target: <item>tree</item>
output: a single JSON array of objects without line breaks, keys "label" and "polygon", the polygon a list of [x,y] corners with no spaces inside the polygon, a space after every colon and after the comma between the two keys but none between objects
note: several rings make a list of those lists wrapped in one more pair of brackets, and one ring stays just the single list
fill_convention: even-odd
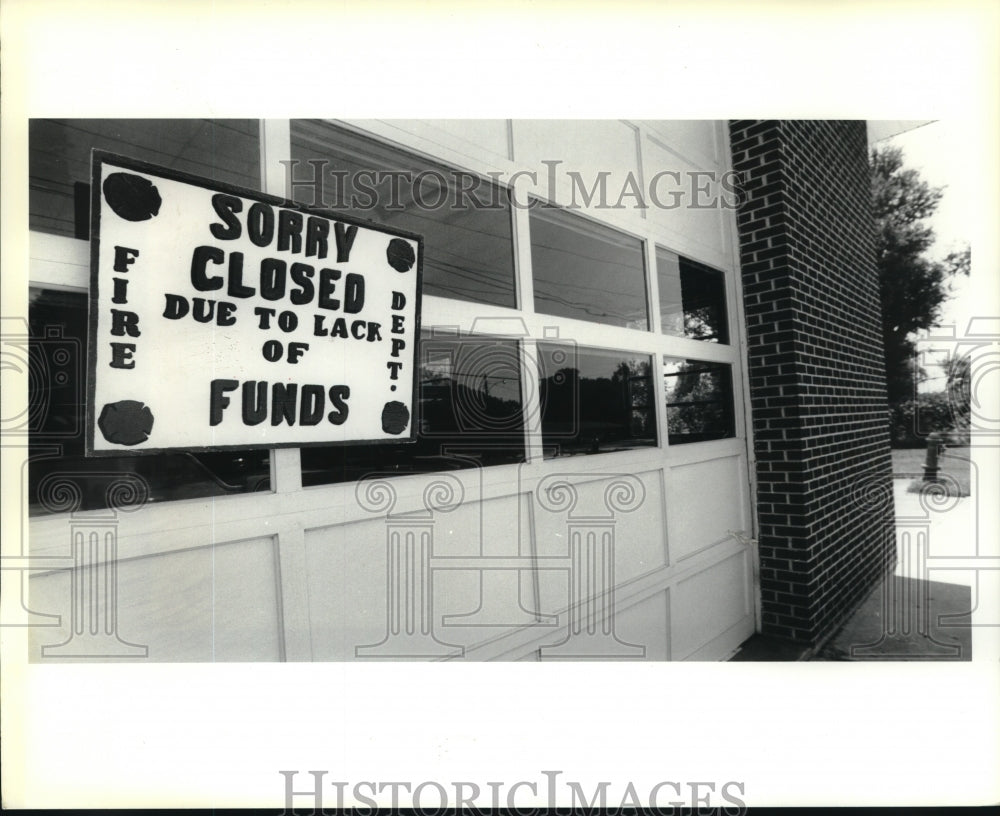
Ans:
[{"label": "tree", "polygon": [[952,253],[942,260],[935,260],[927,255],[934,242],[934,232],[925,221],[935,212],[942,195],[942,188],[934,188],[922,180],[918,172],[904,167],[902,151],[897,146],[875,147],[871,155],[874,217],[876,222],[876,246],[880,289],[889,404],[893,405],[912,398],[921,373],[914,361],[915,344],[911,334],[935,326],[943,305],[949,296],[949,279],[957,274],[969,274],[969,248]]}]

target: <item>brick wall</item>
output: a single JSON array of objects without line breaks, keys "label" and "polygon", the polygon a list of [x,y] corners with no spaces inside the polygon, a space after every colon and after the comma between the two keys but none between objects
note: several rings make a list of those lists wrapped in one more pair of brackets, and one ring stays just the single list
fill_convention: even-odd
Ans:
[{"label": "brick wall", "polygon": [[891,472],[884,365],[864,121],[743,121],[730,123],[734,168],[743,176],[743,199],[738,216],[748,343],[750,389],[757,476],[763,633],[815,645],[830,635],[895,561]]}]

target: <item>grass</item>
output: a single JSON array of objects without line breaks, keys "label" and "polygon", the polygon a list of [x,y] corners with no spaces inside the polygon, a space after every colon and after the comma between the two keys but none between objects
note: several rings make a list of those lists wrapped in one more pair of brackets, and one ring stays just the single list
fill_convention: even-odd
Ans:
[{"label": "grass", "polygon": [[[969,447],[947,447],[938,458],[939,474],[948,493],[960,496],[969,496],[971,491],[971,464]],[[926,449],[892,449],[893,477],[912,479],[907,492],[919,492],[923,485],[923,466],[926,456]]]}]

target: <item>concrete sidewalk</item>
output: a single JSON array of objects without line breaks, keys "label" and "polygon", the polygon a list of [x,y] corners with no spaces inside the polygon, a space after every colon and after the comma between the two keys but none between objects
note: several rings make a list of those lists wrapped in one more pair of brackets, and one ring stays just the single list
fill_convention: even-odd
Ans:
[{"label": "concrete sidewalk", "polygon": [[874,587],[860,607],[815,655],[793,643],[756,635],[744,643],[731,659],[735,661],[826,660],[868,661],[873,660],[971,661],[972,648],[970,623],[976,574],[972,569],[962,569],[960,559],[977,555],[974,498],[939,497],[933,493],[908,493],[912,479],[893,479],[898,560],[894,574]]},{"label": "concrete sidewalk", "polygon": [[973,499],[943,496],[930,492],[908,493],[912,479],[893,479],[898,562],[893,576],[875,587],[861,606],[813,659],[842,660],[871,660],[968,661],[972,658],[971,614],[975,572],[955,568],[956,560],[976,555]]}]

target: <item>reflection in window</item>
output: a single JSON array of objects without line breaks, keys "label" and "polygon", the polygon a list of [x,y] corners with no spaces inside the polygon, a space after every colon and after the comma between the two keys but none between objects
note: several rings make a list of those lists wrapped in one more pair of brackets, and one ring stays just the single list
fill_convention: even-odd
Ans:
[{"label": "reflection in window", "polygon": [[682,257],[657,246],[656,257],[662,333],[712,342],[728,344],[728,333],[725,292],[725,278],[722,272]]},{"label": "reflection in window", "polygon": [[668,438],[670,445],[732,437],[735,433],[731,369],[728,364],[713,363],[695,360],[664,357],[664,379],[666,398]]},{"label": "reflection in window", "polygon": [[530,211],[530,224],[535,310],[541,313],[642,330],[649,328],[642,241],[577,215],[546,206],[535,206]]},{"label": "reflection in window", "polygon": [[538,357],[543,444],[548,457],[605,452],[657,445],[655,414],[651,383],[652,358],[645,355],[578,347],[570,344],[538,343]]},{"label": "reflection in window", "polygon": [[367,475],[415,474],[482,466],[525,462],[521,382],[517,341],[471,337],[439,336],[424,330],[419,343],[419,386],[414,418],[417,430],[417,442],[301,448],[303,486],[358,480]]},{"label": "reflection in window", "polygon": [[423,235],[423,293],[431,295],[510,307],[515,307],[513,244],[510,205],[506,190],[468,173],[461,173],[324,122],[305,120],[291,120],[291,153],[295,182],[321,175],[321,186],[297,182],[292,191],[293,198],[306,205],[348,213],[392,228]]},{"label": "reflection in window", "polygon": [[30,229],[85,239],[89,237],[89,187],[91,175],[91,149],[96,148],[139,159],[217,181],[259,190],[261,181],[258,120],[146,119],[115,120],[111,119],[32,119],[29,123],[29,168],[30,180],[29,221]]},{"label": "reflection in window", "polygon": [[29,408],[26,424],[30,430],[29,513],[35,515],[76,510],[104,509],[110,505],[126,506],[137,503],[207,497],[270,490],[269,452],[265,449],[228,452],[158,454],[92,458],[84,457],[87,338],[87,295],[53,290],[31,289],[29,315],[31,338],[28,344]]}]

